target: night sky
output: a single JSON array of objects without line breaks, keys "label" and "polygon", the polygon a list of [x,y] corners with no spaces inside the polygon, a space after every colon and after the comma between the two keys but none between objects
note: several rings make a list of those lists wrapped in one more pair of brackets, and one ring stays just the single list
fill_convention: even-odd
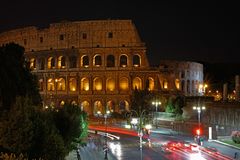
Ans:
[{"label": "night sky", "polygon": [[240,64],[240,48],[237,42],[240,34],[239,15],[238,4],[216,1],[200,1],[194,2],[181,1],[175,3],[168,1],[153,0],[141,1],[130,0],[126,1],[124,0],[120,1],[114,0],[109,1],[99,0],[92,1],[88,0],[66,1],[62,2],[59,0],[52,0],[48,2],[43,0],[38,2],[22,0],[17,2],[9,1],[1,2],[0,11],[0,32],[11,29],[32,25],[40,27],[48,27],[49,23],[59,22],[63,20],[70,20],[68,21],[81,20],[108,19],[132,19],[136,26],[142,39],[146,44],[148,50],[147,54],[151,64],[158,64],[160,59],[168,59],[191,60],[210,63],[226,63],[231,64],[236,63]]}]

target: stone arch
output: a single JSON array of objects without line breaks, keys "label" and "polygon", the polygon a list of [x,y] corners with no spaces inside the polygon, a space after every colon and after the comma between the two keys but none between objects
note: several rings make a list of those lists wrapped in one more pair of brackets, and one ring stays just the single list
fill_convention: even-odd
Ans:
[{"label": "stone arch", "polygon": [[115,107],[116,105],[114,101],[112,100],[111,100],[107,102],[107,110],[109,110],[111,112],[115,112]]},{"label": "stone arch", "polygon": [[64,68],[66,68],[66,60],[65,56],[59,56],[58,59],[58,67],[59,69]]},{"label": "stone arch", "polygon": [[107,67],[115,67],[115,59],[114,55],[108,55],[107,58]]},{"label": "stone arch", "polygon": [[141,63],[141,56],[137,54],[134,54],[133,57],[133,66],[136,67],[140,67]]},{"label": "stone arch", "polygon": [[103,115],[104,111],[103,106],[101,101],[97,100],[99,101],[95,101],[94,104],[94,108],[93,113],[96,114],[97,114],[98,111],[100,111]]},{"label": "stone arch", "polygon": [[73,92],[75,92],[77,88],[77,82],[76,78],[70,78],[69,81],[69,90]]},{"label": "stone arch", "polygon": [[57,85],[57,90],[60,91],[65,91],[65,79],[63,78],[58,78],[60,79],[56,79]]},{"label": "stone arch", "polygon": [[88,91],[90,86],[89,78],[85,77],[81,79],[81,91]]},{"label": "stone arch", "polygon": [[106,81],[106,90],[109,91],[114,91],[115,89],[115,80],[112,78],[108,78]]},{"label": "stone arch", "polygon": [[124,54],[120,56],[120,67],[127,67],[128,59],[127,55]]},{"label": "stone arch", "polygon": [[103,84],[102,83],[102,79],[100,77],[96,77],[93,82],[93,89],[97,91],[101,91],[102,89]]},{"label": "stone arch", "polygon": [[81,58],[81,66],[84,67],[89,67],[89,56],[85,55],[84,54]]},{"label": "stone arch", "polygon": [[142,89],[142,82],[141,78],[137,77],[136,76],[133,80],[132,84],[133,86],[132,85],[133,89],[143,90]]},{"label": "stone arch", "polygon": [[55,67],[55,58],[53,57],[49,57],[48,60],[48,69],[54,69]]},{"label": "stone arch", "polygon": [[128,101],[124,100],[121,100],[119,103],[119,111],[121,112],[125,111],[129,111],[130,110]]},{"label": "stone arch", "polygon": [[30,69],[35,70],[36,68],[36,59],[35,58],[31,58],[30,61]]},{"label": "stone arch", "polygon": [[179,79],[175,79],[175,85],[176,89],[178,89],[179,91],[180,87],[180,80]]},{"label": "stone arch", "polygon": [[102,59],[100,54],[96,54],[93,58],[93,66],[94,66],[98,67],[102,65]]},{"label": "stone arch", "polygon": [[168,82],[165,78],[163,81],[163,89],[168,89]]},{"label": "stone arch", "polygon": [[91,111],[90,103],[87,101],[83,101],[81,104],[81,109],[87,113],[88,114],[92,114],[92,109]]},{"label": "stone arch", "polygon": [[151,77],[148,77],[147,82],[148,80],[148,86],[147,86],[150,91],[154,90],[154,84],[155,86],[154,81],[155,80]]},{"label": "stone arch", "polygon": [[119,89],[123,91],[125,91],[129,90],[129,82],[127,77],[121,77],[119,80]]},{"label": "stone arch", "polygon": [[55,83],[54,79],[50,78],[47,80],[47,90],[50,91],[54,91],[55,89]]}]

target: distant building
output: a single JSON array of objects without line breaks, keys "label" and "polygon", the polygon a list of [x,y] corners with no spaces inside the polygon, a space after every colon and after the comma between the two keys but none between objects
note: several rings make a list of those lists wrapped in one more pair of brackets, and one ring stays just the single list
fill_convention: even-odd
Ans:
[{"label": "distant building", "polygon": [[179,62],[165,61],[158,67],[150,67],[146,54],[146,49],[145,45],[141,40],[135,26],[131,20],[95,20],[89,21],[66,22],[50,24],[50,28],[40,29],[33,27],[28,27],[4,32],[0,34],[0,46],[14,41],[25,48],[25,54],[29,61],[32,72],[38,77],[39,83],[39,89],[44,102],[44,106],[60,106],[66,103],[79,104],[88,114],[95,114],[99,111],[103,112],[107,109],[118,112],[129,110],[130,104],[130,97],[134,89],[147,89],[158,92],[162,91],[170,94],[183,91],[184,95],[198,95],[198,86],[203,80],[203,67],[201,64],[192,62]]}]

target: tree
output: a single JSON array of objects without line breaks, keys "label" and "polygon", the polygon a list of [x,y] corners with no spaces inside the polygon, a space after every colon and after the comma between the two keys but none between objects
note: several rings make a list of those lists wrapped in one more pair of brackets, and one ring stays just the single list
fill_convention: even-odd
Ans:
[{"label": "tree", "polygon": [[34,105],[37,105],[41,103],[41,98],[39,92],[38,93],[37,81],[36,77],[32,75],[30,71],[29,66],[26,61],[24,55],[24,48],[16,44],[12,43],[11,43],[1,47],[0,48],[0,102],[0,109],[10,109],[10,106],[15,103],[16,97],[19,96],[26,96],[31,97],[32,101]]},{"label": "tree", "polygon": [[172,98],[170,97],[168,100],[166,107],[165,112],[170,113],[174,113],[175,109],[175,106],[174,106]]}]

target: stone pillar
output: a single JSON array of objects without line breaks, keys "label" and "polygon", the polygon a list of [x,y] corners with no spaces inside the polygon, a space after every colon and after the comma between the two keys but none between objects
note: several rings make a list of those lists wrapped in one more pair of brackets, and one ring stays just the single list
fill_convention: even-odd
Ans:
[{"label": "stone pillar", "polygon": [[240,88],[239,79],[239,75],[236,75],[235,78],[235,85],[236,97],[236,101],[239,101],[240,100],[239,96]]},{"label": "stone pillar", "polygon": [[226,82],[223,86],[223,101],[227,101],[228,91],[228,84]]}]

